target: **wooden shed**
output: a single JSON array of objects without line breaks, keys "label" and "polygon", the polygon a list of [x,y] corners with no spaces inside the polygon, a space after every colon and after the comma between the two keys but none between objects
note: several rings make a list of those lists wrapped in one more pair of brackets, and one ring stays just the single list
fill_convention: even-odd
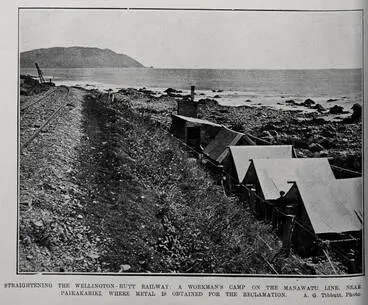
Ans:
[{"label": "wooden shed", "polygon": [[222,126],[218,124],[209,121],[196,118],[178,115],[172,115],[172,121],[170,131],[174,136],[182,140],[188,145],[193,147],[198,150],[199,150],[201,146],[204,147],[217,135]]},{"label": "wooden shed", "polygon": [[183,100],[178,100],[177,105],[177,115],[179,115],[189,117],[197,118],[198,108],[198,102],[193,101],[188,99],[181,99]]}]

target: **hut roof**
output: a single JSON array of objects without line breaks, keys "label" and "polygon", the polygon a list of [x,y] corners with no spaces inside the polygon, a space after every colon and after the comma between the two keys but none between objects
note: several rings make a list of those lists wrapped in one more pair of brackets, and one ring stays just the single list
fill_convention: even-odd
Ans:
[{"label": "hut roof", "polygon": [[[354,179],[331,180],[325,183],[318,182],[320,181],[300,179],[292,188],[297,188],[298,192],[312,225],[313,229],[316,234],[318,234],[352,232],[361,230],[362,226],[360,221],[354,209],[362,209],[362,202],[361,181]],[[288,194],[294,191],[292,189],[285,197],[293,197]]]},{"label": "hut roof", "polygon": [[219,163],[223,161],[226,156],[228,152],[227,147],[235,145],[243,138],[247,144],[252,145],[256,144],[251,140],[244,134],[229,129],[225,127],[222,127],[213,140],[205,147],[204,152],[209,157],[213,160]]},{"label": "hut roof", "polygon": [[245,183],[256,183],[258,179],[263,195],[266,200],[274,200],[280,198],[280,191],[288,192],[292,186],[292,182],[297,182],[301,180],[313,181],[318,184],[318,183],[323,184],[335,179],[334,175],[327,158],[295,158],[291,159],[253,159],[243,181]]},{"label": "hut roof", "polygon": [[292,158],[293,154],[292,145],[266,145],[262,146],[260,145],[258,146],[231,146],[229,147],[237,174],[239,183],[242,182],[247,171],[251,163],[250,160],[255,158],[260,159],[278,158],[282,159],[287,158]]},{"label": "hut roof", "polygon": [[196,118],[179,115],[174,115],[173,113],[172,117],[181,119],[182,120],[198,125],[210,125],[212,126],[221,127],[221,125],[214,123],[210,121]]}]

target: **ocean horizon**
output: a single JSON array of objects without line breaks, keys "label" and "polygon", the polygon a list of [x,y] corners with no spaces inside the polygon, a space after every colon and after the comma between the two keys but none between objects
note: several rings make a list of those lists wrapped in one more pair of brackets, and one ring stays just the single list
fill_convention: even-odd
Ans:
[{"label": "ocean horizon", "polygon": [[[57,85],[79,86],[91,89],[96,88],[102,90],[116,90],[129,87],[136,88],[145,88],[157,91],[158,95],[168,88],[180,89],[185,93],[189,93],[190,86],[195,85],[198,98],[215,98],[220,104],[230,106],[253,105],[264,105],[279,108],[289,108],[290,106],[282,105],[288,98],[299,102],[309,98],[326,107],[332,106],[329,100],[334,100],[334,105],[340,105],[348,110],[355,103],[362,103],[362,69],[272,69],[268,70],[254,69],[196,69],[174,68],[59,68],[48,69],[42,69],[46,79],[51,79]],[[37,70],[33,68],[21,68],[19,73],[24,74],[37,75]]]}]

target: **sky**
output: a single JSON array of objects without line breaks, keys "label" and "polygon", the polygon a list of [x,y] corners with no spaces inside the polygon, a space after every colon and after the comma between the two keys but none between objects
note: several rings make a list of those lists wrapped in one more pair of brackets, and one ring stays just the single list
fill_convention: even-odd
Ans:
[{"label": "sky", "polygon": [[85,46],[111,49],[116,52],[125,54],[137,60],[146,66],[153,66],[157,68],[212,68],[235,69],[318,69],[341,68],[362,68],[362,12],[292,12],[240,11],[236,12],[216,11],[187,11],[119,10],[60,10],[20,9],[19,46],[20,52],[34,49],[61,46]]}]

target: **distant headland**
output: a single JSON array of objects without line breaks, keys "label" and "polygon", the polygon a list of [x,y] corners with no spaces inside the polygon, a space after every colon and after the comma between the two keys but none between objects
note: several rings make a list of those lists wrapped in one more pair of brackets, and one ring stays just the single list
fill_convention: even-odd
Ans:
[{"label": "distant headland", "polygon": [[124,54],[119,54],[109,49],[103,49],[91,47],[74,47],[59,47],[35,49],[33,50],[20,53],[20,67],[25,68],[34,67],[35,61],[43,68],[100,68],[107,67],[130,68],[135,68],[144,67],[143,65],[134,59]]}]

